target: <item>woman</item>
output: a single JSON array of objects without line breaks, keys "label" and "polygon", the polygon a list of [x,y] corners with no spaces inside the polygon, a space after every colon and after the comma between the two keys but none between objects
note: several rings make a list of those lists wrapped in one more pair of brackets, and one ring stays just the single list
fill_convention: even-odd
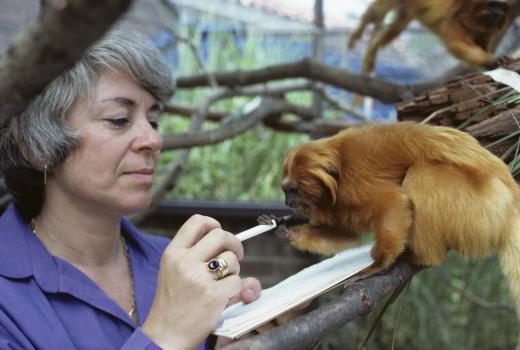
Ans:
[{"label": "woman", "polygon": [[231,233],[224,231],[216,220],[198,215],[191,217],[181,228],[170,243],[159,237],[142,234],[123,217],[146,208],[150,203],[150,191],[162,141],[157,129],[163,103],[172,95],[174,86],[169,69],[156,50],[142,42],[128,39],[131,35],[114,32],[89,49],[75,67],[58,78],[2,131],[0,143],[0,171],[15,200],[0,219],[0,348],[22,349],[194,349],[204,342],[225,306],[240,299],[248,303],[258,297],[261,287],[256,279],[240,279],[238,262],[243,256],[243,246]]}]

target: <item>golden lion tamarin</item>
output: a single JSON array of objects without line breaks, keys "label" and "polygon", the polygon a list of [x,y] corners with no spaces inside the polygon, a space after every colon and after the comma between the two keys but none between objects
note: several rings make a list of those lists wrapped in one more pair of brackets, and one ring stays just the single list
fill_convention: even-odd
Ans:
[{"label": "golden lion tamarin", "polygon": [[383,272],[405,251],[415,264],[430,265],[441,263],[450,249],[466,257],[478,257],[494,252],[498,253],[503,270],[509,281],[517,309],[520,310],[520,191],[504,162],[484,148],[470,135],[452,128],[403,122],[392,124],[370,124],[350,128],[334,136],[302,144],[289,151],[284,162],[282,188],[285,193],[286,203],[298,216],[307,218],[307,223],[294,223],[278,227],[297,249],[328,255],[341,250],[359,239],[364,232],[373,232],[375,240],[371,254],[375,262],[358,277],[363,278]]},{"label": "golden lion tamarin", "polygon": [[[375,0],[364,13],[358,26],[350,35],[348,47],[353,48],[362,35],[367,25],[372,23],[374,27],[367,46],[362,68],[362,74],[369,74],[374,68],[377,51],[395,39],[408,25],[413,19],[417,19],[422,25],[441,39],[449,52],[461,60],[471,65],[489,69],[494,68],[507,59],[503,58],[496,60],[491,56],[497,40],[508,26],[511,20],[510,9],[512,0]],[[384,18],[391,11],[395,11],[394,17],[388,25],[383,24]]]}]

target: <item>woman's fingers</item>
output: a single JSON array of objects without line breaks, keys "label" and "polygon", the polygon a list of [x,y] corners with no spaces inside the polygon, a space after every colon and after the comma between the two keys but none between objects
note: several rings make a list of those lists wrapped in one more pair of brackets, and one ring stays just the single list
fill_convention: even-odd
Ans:
[{"label": "woman's fingers", "polygon": [[208,233],[215,229],[219,229],[221,226],[219,222],[213,218],[197,214],[195,214],[188,219],[180,228],[170,244],[170,246],[173,246],[177,248],[190,248],[198,242]]},{"label": "woman's fingers", "polygon": [[240,300],[247,304],[252,302],[257,299],[260,295],[262,287],[258,279],[251,277],[246,278],[242,279],[242,285],[240,295]]},{"label": "woman's fingers", "polygon": [[[228,269],[227,275],[232,275],[230,274],[239,275],[240,271],[240,266],[237,257],[233,252],[229,251],[225,251],[217,256],[224,260],[227,265],[227,269]],[[214,271],[208,271],[213,274],[214,279],[218,280],[218,274],[216,270]],[[206,268],[209,270],[209,265],[208,267],[209,261],[208,263],[204,263],[206,264]],[[216,261],[220,264],[220,262]]]},{"label": "woman's fingers", "polygon": [[261,285],[259,281],[255,278],[251,277],[246,277],[241,280],[241,288],[240,293],[237,294],[230,299],[226,307],[241,301],[247,304],[252,302],[257,299],[260,295],[261,291]]},{"label": "woman's fingers", "polygon": [[192,248],[193,253],[203,261],[208,261],[217,256],[224,251],[231,251],[236,255],[238,260],[242,259],[244,253],[242,243],[232,234],[219,228],[215,228],[201,238]]}]

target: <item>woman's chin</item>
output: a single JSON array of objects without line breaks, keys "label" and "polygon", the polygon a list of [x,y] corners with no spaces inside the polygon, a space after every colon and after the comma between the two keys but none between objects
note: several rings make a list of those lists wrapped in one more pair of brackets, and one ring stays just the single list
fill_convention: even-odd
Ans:
[{"label": "woman's chin", "polygon": [[125,216],[130,215],[136,214],[140,212],[149,208],[151,204],[151,196],[144,196],[140,198],[136,198],[123,204],[123,209],[122,207]]}]

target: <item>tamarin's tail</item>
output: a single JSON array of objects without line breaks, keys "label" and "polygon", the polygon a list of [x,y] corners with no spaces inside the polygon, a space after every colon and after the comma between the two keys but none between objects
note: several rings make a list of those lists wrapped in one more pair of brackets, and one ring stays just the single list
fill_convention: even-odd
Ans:
[{"label": "tamarin's tail", "polygon": [[515,306],[518,318],[520,318],[520,215],[517,215],[513,222],[512,228],[507,236],[506,234],[498,252],[500,262],[504,274],[509,282],[510,290]]}]

